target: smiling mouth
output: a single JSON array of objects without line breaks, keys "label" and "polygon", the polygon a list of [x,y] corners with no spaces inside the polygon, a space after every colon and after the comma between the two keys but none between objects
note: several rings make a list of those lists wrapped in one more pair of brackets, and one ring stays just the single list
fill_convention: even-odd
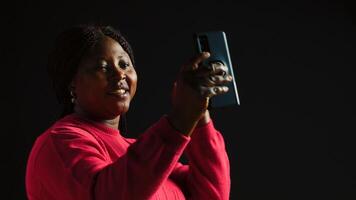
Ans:
[{"label": "smiling mouth", "polygon": [[119,89],[119,90],[108,92],[109,95],[112,95],[118,97],[123,97],[121,98],[129,96],[129,94],[128,90],[123,89]]}]

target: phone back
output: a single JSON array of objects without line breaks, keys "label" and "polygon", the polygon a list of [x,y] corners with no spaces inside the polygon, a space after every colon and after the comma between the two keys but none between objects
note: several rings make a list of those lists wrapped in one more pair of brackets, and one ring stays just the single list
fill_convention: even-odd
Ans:
[{"label": "phone back", "polygon": [[221,62],[228,67],[228,73],[233,77],[233,81],[225,85],[230,88],[227,93],[215,96],[210,99],[209,108],[218,108],[237,105],[240,105],[240,102],[237,89],[236,81],[230,57],[226,36],[223,31],[213,31],[211,32],[206,32],[198,33],[194,36],[198,53],[206,51],[210,53],[210,57],[206,60],[204,64],[208,64],[211,62],[217,61]]}]

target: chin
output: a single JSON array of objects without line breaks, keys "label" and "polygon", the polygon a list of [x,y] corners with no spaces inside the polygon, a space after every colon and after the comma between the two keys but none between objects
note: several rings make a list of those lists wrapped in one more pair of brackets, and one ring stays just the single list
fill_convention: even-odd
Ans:
[{"label": "chin", "polygon": [[129,110],[129,103],[123,103],[119,102],[121,103],[116,104],[114,108],[111,109],[115,111],[114,112],[115,117],[119,115],[124,114]]},{"label": "chin", "polygon": [[105,114],[107,119],[113,119],[119,116],[120,115],[125,114],[129,109],[130,104],[130,100],[128,99],[124,101],[111,101],[106,103],[105,106],[106,114]]}]

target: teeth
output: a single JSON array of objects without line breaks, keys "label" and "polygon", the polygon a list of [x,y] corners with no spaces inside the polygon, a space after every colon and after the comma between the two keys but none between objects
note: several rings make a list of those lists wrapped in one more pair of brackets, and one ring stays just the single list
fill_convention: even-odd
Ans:
[{"label": "teeth", "polygon": [[119,89],[118,91],[118,95],[119,94],[121,95],[125,93],[125,90],[123,89]]}]

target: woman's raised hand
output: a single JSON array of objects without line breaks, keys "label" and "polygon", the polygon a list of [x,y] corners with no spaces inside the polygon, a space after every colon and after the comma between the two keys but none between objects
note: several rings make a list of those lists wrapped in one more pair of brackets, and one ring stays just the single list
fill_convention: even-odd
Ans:
[{"label": "woman's raised hand", "polygon": [[204,52],[194,57],[186,64],[181,68],[173,88],[172,95],[172,101],[173,107],[171,113],[169,113],[168,118],[172,125],[181,132],[188,136],[190,136],[195,126],[204,115],[207,115],[207,110],[210,97],[228,92],[228,87],[223,85],[233,80],[231,76],[227,74],[227,68],[222,62],[217,62],[209,63],[209,66],[202,65],[202,62],[211,56],[208,52]]}]

